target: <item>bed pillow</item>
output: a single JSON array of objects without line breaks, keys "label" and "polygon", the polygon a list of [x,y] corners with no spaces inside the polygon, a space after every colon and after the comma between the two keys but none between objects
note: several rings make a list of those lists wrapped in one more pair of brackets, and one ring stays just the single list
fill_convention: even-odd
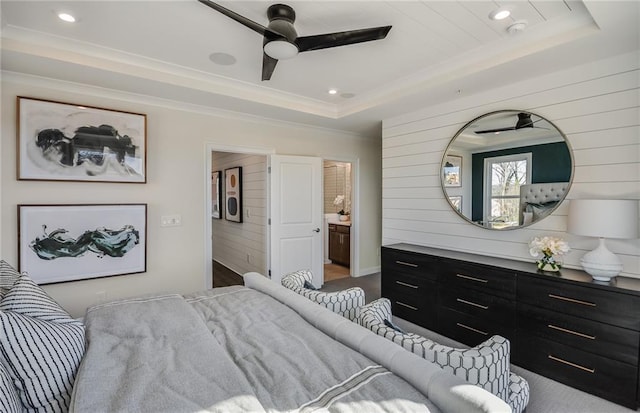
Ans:
[{"label": "bed pillow", "polygon": [[24,315],[40,319],[46,321],[63,323],[73,321],[69,314],[37,284],[27,275],[23,273],[17,280],[9,292],[7,292],[0,302],[0,311],[8,311],[17,312]]},{"label": "bed pillow", "polygon": [[18,279],[20,277],[20,273],[16,270],[4,260],[0,260],[0,299],[10,290],[13,285]]},{"label": "bed pillow", "polygon": [[23,409],[15,387],[11,378],[6,370],[0,362],[0,395],[4,396],[0,398],[0,411],[8,413],[19,413],[23,411]]},{"label": "bed pillow", "polygon": [[30,410],[41,411],[64,412],[68,410],[71,393],[76,373],[84,352],[84,325],[73,318],[26,275],[22,275],[0,302],[0,357],[16,387],[23,406]]}]

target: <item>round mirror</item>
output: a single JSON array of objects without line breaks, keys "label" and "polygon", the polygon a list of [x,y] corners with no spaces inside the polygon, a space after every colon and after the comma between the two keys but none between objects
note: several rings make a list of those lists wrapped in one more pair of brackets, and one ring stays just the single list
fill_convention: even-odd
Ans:
[{"label": "round mirror", "polygon": [[547,216],[557,208],[568,192],[573,177],[573,162],[572,155],[566,136],[553,124],[541,116],[525,111],[505,110],[486,114],[471,121],[456,133],[445,151],[441,166],[443,191],[452,208],[467,221],[484,228],[501,230],[518,228],[532,224]]}]

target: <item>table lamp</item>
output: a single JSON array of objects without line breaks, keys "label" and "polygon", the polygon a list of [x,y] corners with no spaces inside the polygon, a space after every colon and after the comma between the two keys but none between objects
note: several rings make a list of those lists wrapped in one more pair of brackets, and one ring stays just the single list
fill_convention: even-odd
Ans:
[{"label": "table lamp", "polygon": [[578,236],[599,237],[599,244],[597,248],[585,254],[580,261],[583,268],[594,280],[603,281],[609,281],[620,273],[623,267],[622,263],[618,257],[606,248],[605,238],[633,239],[638,237],[638,221],[639,205],[637,200],[574,199],[570,201],[567,231]]}]

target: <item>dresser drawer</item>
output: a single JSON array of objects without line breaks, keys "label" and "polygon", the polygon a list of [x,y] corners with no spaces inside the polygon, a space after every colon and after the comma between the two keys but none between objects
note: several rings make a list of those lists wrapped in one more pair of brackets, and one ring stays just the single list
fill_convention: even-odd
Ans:
[{"label": "dresser drawer", "polygon": [[437,300],[434,292],[433,296],[427,295],[418,296],[414,295],[407,295],[399,294],[394,291],[387,295],[382,294],[391,301],[392,311],[393,316],[413,323],[428,329],[434,329],[437,323]]},{"label": "dresser drawer", "polygon": [[382,287],[383,293],[394,291],[399,295],[404,295],[419,296],[432,293],[435,294],[436,287],[436,283],[432,280],[428,278],[399,272],[390,273],[386,273],[382,279]]},{"label": "dresser drawer", "polygon": [[524,331],[528,335],[534,335],[538,337],[578,348],[584,351],[600,355],[627,363],[634,364],[638,363],[638,357],[640,338],[639,332],[568,315],[561,314],[526,304],[518,303],[518,329]]},{"label": "dresser drawer", "polygon": [[438,327],[440,333],[455,340],[459,341],[470,346],[475,346],[486,340],[494,335],[500,335],[511,340],[515,337],[514,329],[508,326],[496,323],[491,320],[476,317],[447,308],[439,308]]},{"label": "dresser drawer", "polygon": [[589,353],[575,348],[525,334],[519,341],[518,353],[526,353],[526,357],[518,356],[520,366],[579,389],[616,402],[636,410],[636,396],[638,371],[636,366]]},{"label": "dresser drawer", "polygon": [[433,281],[437,280],[439,264],[438,259],[432,256],[402,251],[396,251],[382,248],[382,270],[383,278],[390,276],[395,278],[395,274],[405,274],[428,279]]},{"label": "dresser drawer", "polygon": [[460,289],[442,288],[438,294],[440,306],[445,307],[480,318],[485,319],[491,322],[501,324],[511,328],[515,325],[515,302],[501,297],[469,289]]},{"label": "dresser drawer", "polygon": [[554,312],[566,314],[610,324],[629,329],[640,330],[640,297],[627,294],[565,283],[554,280],[547,280],[536,277],[518,276],[517,301],[548,309]]},{"label": "dresser drawer", "polygon": [[448,286],[453,286],[463,289],[471,289],[505,297],[511,299],[515,299],[516,284],[515,273],[481,265],[449,260],[444,263],[442,269],[442,281]]}]

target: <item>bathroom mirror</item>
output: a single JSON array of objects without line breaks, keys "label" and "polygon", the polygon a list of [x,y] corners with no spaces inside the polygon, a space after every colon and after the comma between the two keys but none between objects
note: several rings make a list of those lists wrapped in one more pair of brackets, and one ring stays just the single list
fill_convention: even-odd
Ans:
[{"label": "bathroom mirror", "polygon": [[534,113],[517,110],[504,110],[485,114],[469,122],[455,134],[445,151],[441,165],[441,183],[445,197],[453,209],[462,217],[473,224],[487,229],[504,230],[519,228],[535,223],[552,213],[566,196],[573,178],[573,161],[571,148],[564,134],[550,121]]}]

